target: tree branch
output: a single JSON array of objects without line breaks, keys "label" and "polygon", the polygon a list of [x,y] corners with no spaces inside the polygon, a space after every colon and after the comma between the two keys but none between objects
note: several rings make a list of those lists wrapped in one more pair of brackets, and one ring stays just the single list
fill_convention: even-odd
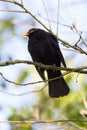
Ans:
[{"label": "tree branch", "polygon": [[[24,124],[28,125],[39,124],[43,124],[41,123],[46,124],[52,124],[65,123],[72,123],[77,122],[81,123],[79,122],[87,123],[87,120],[75,119],[68,119],[70,120],[66,119],[64,120],[41,120],[43,121],[39,120],[41,121],[37,120],[39,121],[35,120],[31,120],[19,121],[0,121],[0,124],[4,124],[8,123],[6,124],[17,125],[23,125]],[[80,127],[79,130],[84,130],[82,129],[87,130],[84,128]],[[78,126],[74,126],[74,128],[78,129]],[[70,129],[70,126],[65,126],[68,128],[69,127]],[[64,126],[63,125],[63,127],[64,127]]]},{"label": "tree branch", "polygon": [[43,87],[42,87],[38,89],[34,89],[34,90],[21,93],[14,93],[2,90],[0,90],[0,93],[2,93],[13,96],[22,96],[27,95],[33,93],[41,92],[45,87],[44,85]]},{"label": "tree branch", "polygon": [[[23,3],[20,3],[14,0],[3,0],[5,1],[1,0],[0,1],[5,2],[7,2],[17,5],[22,8],[25,12],[25,13],[29,13],[28,14],[32,16],[30,17],[32,17],[41,25],[48,31],[54,34],[55,35],[44,23],[40,20],[29,10],[25,7]],[[74,46],[69,43],[66,41],[62,39],[58,36],[55,37],[57,37],[59,41],[61,41],[64,46],[72,48],[75,50],[76,50],[81,53],[87,55],[87,52],[82,49],[79,47],[74,45]]]},{"label": "tree branch", "polygon": [[85,122],[86,124],[87,120],[75,119],[68,119],[70,120],[67,119],[65,120],[57,120],[53,121],[55,120],[51,120],[39,121],[32,121],[34,120],[26,121],[0,121],[0,123],[4,123],[17,124],[21,124],[26,123],[30,124],[39,123],[45,123],[43,124],[48,123],[48,124],[52,123],[65,122]]},{"label": "tree branch", "polygon": [[85,74],[87,74],[87,66],[75,68],[63,67],[59,67],[52,65],[45,65],[41,63],[35,62],[25,60],[21,60],[15,59],[17,60],[3,62],[0,62],[0,67],[12,65],[17,64],[26,64],[31,65],[29,64],[34,65],[40,68],[47,70],[52,70],[56,71],[61,70],[66,71],[71,73],[72,72],[80,73]]},{"label": "tree branch", "polygon": [[46,27],[46,25],[39,20],[32,12],[24,7],[24,4],[22,4],[14,0],[15,1],[9,0],[4,0],[6,1],[0,0],[1,1],[3,2],[7,2],[17,5],[22,8],[25,12],[26,13],[28,13],[30,15],[39,23],[47,30],[50,32],[50,29]]}]

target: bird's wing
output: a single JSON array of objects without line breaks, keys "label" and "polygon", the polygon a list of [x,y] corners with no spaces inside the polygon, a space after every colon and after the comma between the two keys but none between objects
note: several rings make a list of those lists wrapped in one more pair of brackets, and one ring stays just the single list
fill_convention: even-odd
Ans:
[{"label": "bird's wing", "polygon": [[[29,51],[33,61],[36,62],[42,63],[41,60],[42,62],[43,53],[43,49],[41,45],[41,43],[40,45],[37,41],[37,39],[33,39],[33,42],[31,39],[30,43],[31,41],[31,44],[28,44],[28,51]],[[36,69],[43,80],[45,80],[44,70],[36,66],[35,67]],[[39,45],[39,46],[38,47],[38,45]]]},{"label": "bird's wing", "polygon": [[[44,69],[38,68],[40,67],[35,66],[35,67],[41,78],[45,81],[46,79],[44,73]],[[32,57],[32,59],[35,63],[36,62],[40,63],[38,59],[34,59],[34,57]]]},{"label": "bird's wing", "polygon": [[[46,79],[44,74],[44,69],[39,68],[38,66],[35,66],[35,67],[40,76],[45,81]],[[32,56],[32,59],[34,62],[38,62],[38,61],[36,61],[36,59],[33,58]],[[40,63],[40,62],[39,62]]]},{"label": "bird's wing", "polygon": [[50,37],[52,44],[51,44],[53,49],[55,50],[53,51],[57,50],[58,56],[60,59],[60,60],[64,66],[65,68],[66,66],[66,64],[63,56],[61,52],[58,44],[58,40],[57,39],[54,35],[50,34]]},{"label": "bird's wing", "polygon": [[40,68],[35,66],[36,69],[41,77],[45,82],[46,79],[44,74],[44,70]]}]

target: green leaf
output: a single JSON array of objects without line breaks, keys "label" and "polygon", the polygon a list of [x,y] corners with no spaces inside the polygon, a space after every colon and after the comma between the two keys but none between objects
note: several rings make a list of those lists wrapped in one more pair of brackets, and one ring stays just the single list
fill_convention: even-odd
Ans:
[{"label": "green leaf", "polygon": [[28,70],[23,70],[20,74],[20,75],[16,81],[17,83],[21,83],[25,80],[28,75]]},{"label": "green leaf", "polygon": [[0,38],[0,45],[2,45],[4,41],[3,40],[1,36]]}]

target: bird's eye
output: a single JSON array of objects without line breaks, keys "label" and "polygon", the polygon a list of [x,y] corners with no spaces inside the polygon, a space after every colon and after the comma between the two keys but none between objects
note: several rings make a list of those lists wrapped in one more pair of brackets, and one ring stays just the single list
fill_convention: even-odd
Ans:
[{"label": "bird's eye", "polygon": [[31,29],[30,31],[29,29],[29,34],[33,33],[36,29]]}]

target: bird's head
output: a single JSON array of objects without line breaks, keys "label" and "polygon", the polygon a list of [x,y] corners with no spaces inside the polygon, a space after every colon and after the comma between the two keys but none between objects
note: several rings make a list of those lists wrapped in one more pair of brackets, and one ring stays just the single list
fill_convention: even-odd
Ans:
[{"label": "bird's head", "polygon": [[30,29],[27,33],[21,35],[21,36],[28,37],[28,38],[39,29],[36,28],[34,28]]}]

